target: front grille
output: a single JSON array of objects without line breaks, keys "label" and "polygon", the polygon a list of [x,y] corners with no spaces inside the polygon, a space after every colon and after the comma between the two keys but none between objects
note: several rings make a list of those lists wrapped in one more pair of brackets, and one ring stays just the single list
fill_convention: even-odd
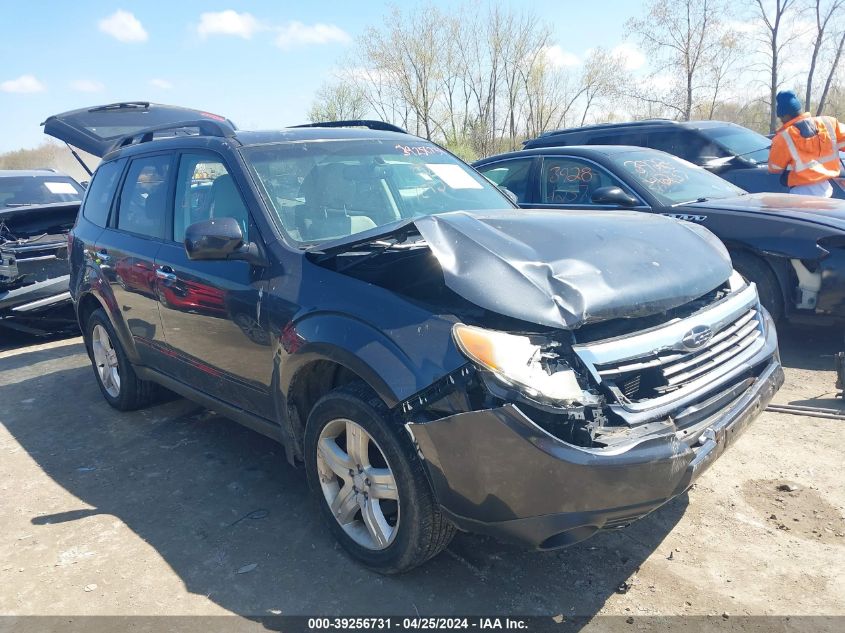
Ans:
[{"label": "front grille", "polygon": [[680,389],[718,369],[724,364],[752,346],[762,335],[758,310],[753,308],[743,312],[714,332],[710,340],[700,348],[681,351],[676,349],[660,350],[622,361],[596,364],[595,369],[600,378],[619,396],[634,402],[658,397]]}]

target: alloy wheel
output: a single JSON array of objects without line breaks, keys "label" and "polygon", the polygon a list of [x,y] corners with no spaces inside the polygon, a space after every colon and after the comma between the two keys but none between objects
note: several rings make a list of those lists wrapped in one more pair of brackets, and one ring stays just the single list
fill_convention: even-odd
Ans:
[{"label": "alloy wheel", "polygon": [[101,383],[106,392],[113,398],[118,398],[120,394],[120,378],[118,356],[106,328],[97,323],[92,330],[92,350],[96,370]]},{"label": "alloy wheel", "polygon": [[346,533],[359,545],[372,550],[382,550],[389,546],[396,537],[400,516],[400,502],[395,478],[384,453],[375,440],[363,427],[348,419],[336,419],[329,422],[321,431],[317,446],[317,469],[324,498],[335,518]]}]

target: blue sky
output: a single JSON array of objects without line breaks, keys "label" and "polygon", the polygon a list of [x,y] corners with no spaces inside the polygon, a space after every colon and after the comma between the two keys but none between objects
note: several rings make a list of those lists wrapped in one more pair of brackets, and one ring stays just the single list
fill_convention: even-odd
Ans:
[{"label": "blue sky", "polygon": [[[129,100],[153,101],[195,107],[226,115],[244,129],[273,128],[304,122],[314,94],[367,26],[380,24],[391,3],[382,0],[289,2],[272,1],[222,2],[184,0],[111,3],[92,0],[46,3],[0,0],[0,123],[0,152],[37,145],[44,139],[39,124],[50,114],[80,107]],[[618,0],[537,2],[503,0],[504,5],[518,8],[530,5],[553,29],[563,62],[572,63],[592,46],[616,47],[625,39],[624,20],[640,10],[640,2]],[[462,0],[434,1],[445,10],[460,5]]]}]

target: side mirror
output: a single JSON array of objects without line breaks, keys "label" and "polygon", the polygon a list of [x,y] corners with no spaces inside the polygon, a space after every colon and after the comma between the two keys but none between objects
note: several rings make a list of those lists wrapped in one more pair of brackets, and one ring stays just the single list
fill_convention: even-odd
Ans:
[{"label": "side mirror", "polygon": [[620,187],[607,186],[596,189],[591,196],[591,202],[595,204],[616,205],[628,207],[634,206],[638,203],[637,199],[623,191]]},{"label": "side mirror", "polygon": [[239,224],[233,217],[222,217],[194,223],[187,227],[185,234],[184,246],[190,260],[225,260],[239,252],[244,245],[243,233]]}]

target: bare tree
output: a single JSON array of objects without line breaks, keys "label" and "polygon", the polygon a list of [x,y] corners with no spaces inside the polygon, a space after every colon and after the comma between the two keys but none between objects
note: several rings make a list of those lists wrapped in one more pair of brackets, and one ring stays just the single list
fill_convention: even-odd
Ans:
[{"label": "bare tree", "polygon": [[685,121],[690,119],[700,91],[706,81],[705,76],[713,67],[721,51],[725,30],[723,19],[728,11],[728,5],[721,0],[650,0],[644,18],[628,20],[627,27],[638,35],[644,47],[657,60],[652,76],[667,75],[675,79],[668,90],[644,95],[644,100],[663,105]]},{"label": "bare tree", "polygon": [[776,95],[780,87],[779,66],[782,54],[796,36],[795,32],[785,35],[783,29],[785,16],[791,12],[797,12],[796,0],[775,0],[771,11],[767,10],[767,3],[764,4],[763,0],[755,0],[757,16],[763,23],[765,35],[764,40],[768,50],[770,79],[769,87],[770,109],[769,132],[773,133],[777,127],[776,104]]},{"label": "bare tree", "polygon": [[825,106],[835,77],[840,68],[840,64],[845,46],[845,30],[844,28],[838,38],[838,43],[836,46],[831,65],[825,81],[824,87],[819,99],[816,111],[816,116],[821,115]]},{"label": "bare tree", "polygon": [[346,61],[340,78],[359,89],[368,110],[387,121],[398,123],[417,134],[445,143],[463,156],[486,155],[519,146],[520,141],[571,121],[584,123],[611,92],[616,69],[622,61],[600,48],[592,51],[577,70],[565,68],[563,53],[552,43],[551,30],[531,10],[517,11],[493,2],[482,11],[477,3],[449,13],[429,5],[416,5],[410,9],[394,7],[379,24],[367,29]]},{"label": "bare tree", "polygon": [[711,120],[715,117],[717,107],[723,104],[720,98],[724,93],[726,87],[732,86],[740,60],[747,56],[747,50],[743,45],[737,32],[728,29],[723,32],[720,38],[718,52],[708,65],[708,69],[705,74],[707,81],[702,90],[710,92],[708,101],[703,101],[699,116],[706,119]]},{"label": "bare tree", "polygon": [[592,50],[584,62],[583,68],[580,78],[578,90],[573,98],[573,103],[581,97],[583,107],[580,125],[584,125],[591,109],[597,100],[612,93],[618,74],[618,69],[623,66],[624,62],[619,55],[615,55],[600,47]]},{"label": "bare tree", "polygon": [[382,28],[369,27],[358,40],[356,61],[366,70],[372,80],[370,99],[374,101],[372,92],[379,94],[378,100],[390,102],[395,99],[408,107],[412,120],[407,121],[417,134],[430,138],[443,124],[437,118],[439,91],[442,82],[439,55],[440,46],[444,39],[443,26],[446,17],[435,7],[420,8],[406,14],[395,6],[385,17]]},{"label": "bare tree", "polygon": [[811,110],[813,81],[819,55],[828,33],[828,27],[833,17],[838,14],[845,4],[845,0],[834,0],[828,3],[826,8],[822,8],[823,0],[814,0],[813,6],[816,26],[815,34],[806,84],[805,99],[805,107],[807,111]]},{"label": "bare tree", "polygon": [[338,120],[358,119],[362,118],[367,114],[368,108],[367,100],[364,92],[359,86],[347,81],[338,81],[334,83],[324,83],[317,92],[308,113],[309,121],[314,122],[320,122]]}]

